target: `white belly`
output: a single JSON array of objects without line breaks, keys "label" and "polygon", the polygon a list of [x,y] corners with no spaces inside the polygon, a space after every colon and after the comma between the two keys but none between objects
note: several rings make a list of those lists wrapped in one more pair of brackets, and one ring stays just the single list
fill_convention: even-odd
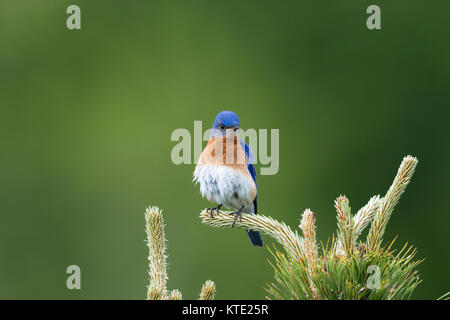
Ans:
[{"label": "white belly", "polygon": [[239,171],[223,165],[211,165],[203,164],[196,167],[194,174],[194,181],[200,184],[200,191],[203,197],[206,197],[209,201],[214,201],[218,204],[222,204],[228,208],[238,209],[243,206],[249,209],[253,207],[252,203],[256,195],[256,186],[250,175],[247,176],[240,173]]}]

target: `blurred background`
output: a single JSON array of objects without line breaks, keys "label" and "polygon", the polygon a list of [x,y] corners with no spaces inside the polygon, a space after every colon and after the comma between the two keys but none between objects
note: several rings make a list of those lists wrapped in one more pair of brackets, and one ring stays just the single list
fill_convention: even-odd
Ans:
[{"label": "blurred background", "polygon": [[[206,130],[220,110],[229,109],[239,114],[243,128],[276,128],[280,130],[280,165],[278,174],[258,177],[259,211],[297,228],[301,212],[308,207],[317,213],[318,239],[325,242],[337,228],[333,200],[341,194],[347,195],[354,212],[364,205],[373,194],[385,194],[404,155],[412,154],[420,159],[416,173],[392,216],[384,239],[390,241],[398,234],[397,248],[407,242],[418,247],[418,257],[427,259],[419,267],[423,281],[412,298],[433,300],[450,290],[449,209],[449,115],[450,82],[449,1],[393,1],[376,1],[381,8],[382,30],[367,30],[366,25],[368,1],[95,1],[6,0],[0,3],[0,299],[144,299],[148,282],[147,248],[145,242],[144,212],[147,205],[157,205],[164,211],[169,250],[169,288],[182,290],[184,298],[196,299],[205,279],[216,281],[218,299],[264,299],[264,284],[273,280],[273,271],[267,262],[272,241],[266,237],[266,248],[252,248],[244,231],[215,230],[200,223],[199,212],[210,205],[192,182],[193,165],[173,165],[170,155],[176,143],[169,140],[174,129],[185,128],[193,132],[193,120],[202,120]],[[71,4],[80,5],[82,30],[66,30],[66,8]],[[66,289],[66,267],[73,264],[81,267],[81,290]]]}]

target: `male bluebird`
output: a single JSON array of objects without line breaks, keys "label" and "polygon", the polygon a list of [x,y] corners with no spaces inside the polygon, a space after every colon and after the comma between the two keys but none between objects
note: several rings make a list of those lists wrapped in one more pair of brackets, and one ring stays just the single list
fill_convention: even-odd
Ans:
[{"label": "male bluebird", "polygon": [[[238,217],[241,218],[241,212],[252,213],[257,213],[257,200],[256,171],[253,163],[253,155],[251,149],[243,140],[239,138],[236,132],[240,127],[240,119],[236,114],[230,111],[222,111],[217,116],[212,127],[211,137],[207,145],[203,151],[194,172],[194,181],[200,184],[200,189],[202,196],[207,198],[211,202],[215,201],[218,205],[216,208],[208,208],[213,218],[213,210],[217,211],[223,206],[237,210],[231,213],[236,215],[233,223],[233,227]],[[263,241],[259,232],[250,230],[246,230],[251,242],[255,246],[263,246]]]}]

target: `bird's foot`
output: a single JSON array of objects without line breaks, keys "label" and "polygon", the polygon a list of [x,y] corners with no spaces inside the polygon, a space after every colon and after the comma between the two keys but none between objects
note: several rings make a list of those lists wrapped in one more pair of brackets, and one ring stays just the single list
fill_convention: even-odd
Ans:
[{"label": "bird's foot", "polygon": [[235,217],[231,227],[235,227],[234,226],[236,222],[238,217],[239,217],[241,223],[242,219],[242,213],[244,209],[244,204],[241,208],[234,212],[230,213],[230,215],[235,215]]},{"label": "bird's foot", "polygon": [[207,207],[206,212],[210,212],[211,218],[215,218],[213,216],[214,210],[216,210],[216,213],[219,214],[219,210],[223,205],[224,204],[220,204],[216,207],[208,208]]}]

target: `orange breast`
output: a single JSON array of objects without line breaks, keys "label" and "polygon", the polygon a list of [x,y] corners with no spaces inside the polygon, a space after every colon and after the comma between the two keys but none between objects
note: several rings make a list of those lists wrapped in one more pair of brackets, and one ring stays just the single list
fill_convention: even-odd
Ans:
[{"label": "orange breast", "polygon": [[212,137],[203,151],[198,162],[198,165],[222,165],[241,171],[241,173],[247,175],[251,178],[250,174],[247,167],[247,160],[239,139],[234,133],[223,137]]}]

